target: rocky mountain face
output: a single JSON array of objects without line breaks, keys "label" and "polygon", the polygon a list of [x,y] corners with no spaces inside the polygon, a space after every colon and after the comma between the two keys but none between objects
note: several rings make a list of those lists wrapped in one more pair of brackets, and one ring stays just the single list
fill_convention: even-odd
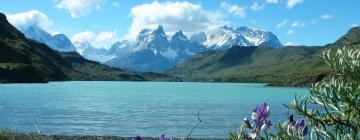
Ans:
[{"label": "rocky mountain face", "polygon": [[64,52],[72,52],[76,51],[75,47],[69,39],[63,34],[57,34],[53,36],[48,33],[40,28],[36,26],[29,26],[31,27],[24,28],[20,28],[20,30],[24,33],[26,37],[34,40],[45,44],[51,48],[57,51]]},{"label": "rocky mountain face", "polygon": [[126,41],[115,43],[107,52],[115,57],[105,63],[108,65],[118,67],[122,67],[138,71],[161,71],[166,70],[183,61],[190,56],[209,50],[221,50],[228,49],[233,46],[237,46],[241,47],[248,46],[260,46],[276,48],[281,48],[282,46],[280,42],[275,35],[270,32],[246,27],[234,28],[225,26],[220,28],[208,37],[204,32],[195,33],[189,38],[180,31],[177,32],[169,38],[167,36],[162,26],[160,25],[155,29],[145,29],[141,31],[134,42]]}]

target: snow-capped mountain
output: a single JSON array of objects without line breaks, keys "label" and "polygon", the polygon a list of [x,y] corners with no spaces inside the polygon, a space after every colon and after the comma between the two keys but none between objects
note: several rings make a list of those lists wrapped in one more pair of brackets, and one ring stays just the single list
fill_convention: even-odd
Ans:
[{"label": "snow-capped mountain", "polygon": [[115,58],[105,63],[111,66],[127,68],[132,70],[139,71],[159,71],[171,68],[174,64],[174,60],[176,59],[177,55],[175,51],[170,48],[170,44],[164,31],[162,26],[158,26],[158,28],[154,29],[145,29],[140,32],[135,42],[131,43],[127,41],[115,43],[109,50],[111,54],[116,54]]},{"label": "snow-capped mountain", "polygon": [[87,59],[100,62],[100,63],[104,63],[109,60],[113,59],[115,56],[107,53],[109,51],[104,48],[95,48],[95,47],[90,44],[92,43],[85,41],[87,42],[74,42],[74,44],[76,47],[78,53]]},{"label": "snow-capped mountain", "polygon": [[207,41],[203,43],[205,44],[204,45],[211,49],[227,49],[233,46],[264,46],[276,48],[280,48],[283,46],[282,45],[276,36],[270,32],[263,30],[253,28],[245,27],[234,28],[225,26],[224,27],[220,27],[215,33],[211,34]]},{"label": "snow-capped mountain", "polygon": [[159,25],[157,29],[153,30],[149,29],[145,29],[141,31],[137,37],[136,44],[135,42],[135,47],[133,47],[133,50],[136,51],[144,49],[150,49],[156,53],[157,52],[164,52],[168,50],[169,48],[169,42],[167,41],[167,37],[163,29],[163,26]]},{"label": "snow-capped mountain", "polygon": [[26,28],[20,29],[25,35],[26,37],[43,43],[47,45],[51,48],[58,51],[63,52],[69,52],[76,51],[75,47],[69,39],[63,34],[58,34],[53,36],[48,33],[40,28],[36,26],[31,26]]},{"label": "snow-capped mountain", "polygon": [[[275,35],[270,32],[258,29],[244,27],[234,28],[225,26],[220,28],[209,36],[208,36],[203,32],[196,33],[191,36],[190,39],[180,30],[171,36],[168,36],[160,24],[156,29],[144,29],[140,31],[135,41],[124,41],[113,44],[106,54],[103,50],[93,50],[94,55],[96,51],[100,52],[96,54],[105,56],[102,58],[111,58],[107,56],[111,56],[114,57],[110,60],[105,62],[105,64],[115,67],[127,68],[133,70],[145,72],[150,71],[160,71],[168,69],[179,63],[183,62],[183,60],[191,56],[207,50],[223,50],[235,46],[262,46],[278,48],[283,47]],[[90,58],[89,54],[83,53],[86,58]],[[91,57],[92,60],[97,57]],[[98,61],[104,62],[104,59]]]},{"label": "snow-capped mountain", "polygon": [[158,71],[165,70],[170,68],[176,64],[181,63],[182,61],[190,56],[198,53],[207,50],[207,48],[199,43],[190,41],[183,33],[181,30],[177,32],[168,39],[168,37],[164,31],[163,27],[160,25],[155,29],[145,29],[140,32],[135,42],[124,41],[116,43],[109,49],[109,53],[117,56],[115,58],[105,63],[109,65],[116,67],[123,67],[138,71]]},{"label": "snow-capped mountain", "polygon": [[245,37],[252,45],[257,46],[266,46],[275,48],[279,48],[283,47],[281,43],[276,36],[272,33],[271,32],[259,29],[247,27],[240,27],[236,29],[236,31]]}]

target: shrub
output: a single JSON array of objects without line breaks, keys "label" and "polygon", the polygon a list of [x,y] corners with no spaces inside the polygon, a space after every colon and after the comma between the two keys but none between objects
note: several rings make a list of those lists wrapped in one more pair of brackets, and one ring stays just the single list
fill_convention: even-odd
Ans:
[{"label": "shrub", "polygon": [[[238,133],[230,133],[230,139],[235,140],[260,139],[305,139],[305,137],[310,131],[309,139],[350,140],[356,140],[360,139],[360,82],[360,50],[352,48],[345,47],[337,50],[327,50],[322,55],[326,63],[331,66],[334,72],[321,81],[314,84],[310,87],[310,95],[303,98],[297,97],[295,99],[288,107],[290,109],[295,111],[298,115],[304,117],[297,121],[295,121],[292,114],[287,121],[282,124],[278,123],[276,126],[277,130],[276,134],[268,134],[266,130],[272,125],[268,119],[271,108],[264,103],[260,108],[261,111],[264,107],[266,108],[265,115],[259,115],[257,110],[253,111],[253,119],[255,123],[251,125],[246,117],[241,125]],[[260,126],[257,120],[259,117],[261,121]]]}]

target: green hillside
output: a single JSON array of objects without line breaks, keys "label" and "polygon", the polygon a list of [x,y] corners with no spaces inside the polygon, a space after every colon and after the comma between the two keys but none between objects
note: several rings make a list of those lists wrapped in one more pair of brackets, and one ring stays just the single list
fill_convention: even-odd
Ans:
[{"label": "green hillside", "polygon": [[[185,61],[185,62],[171,70],[169,73],[180,77],[187,81],[200,81],[223,82],[249,82],[272,83],[276,85],[281,85],[300,86],[305,85],[310,80],[315,80],[321,77],[323,73],[329,72],[329,68],[324,64],[319,56],[319,52],[324,48],[316,47],[286,47],[281,49],[277,49],[264,47],[233,47],[225,51],[215,51],[203,53],[195,56]],[[296,81],[293,84],[292,81]]]}]

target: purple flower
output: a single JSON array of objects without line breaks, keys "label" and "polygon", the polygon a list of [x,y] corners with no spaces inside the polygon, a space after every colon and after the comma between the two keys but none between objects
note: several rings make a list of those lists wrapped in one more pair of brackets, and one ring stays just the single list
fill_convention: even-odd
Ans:
[{"label": "purple flower", "polygon": [[[166,140],[165,134],[162,134],[159,140]],[[174,137],[170,137],[170,140],[174,140]]]},{"label": "purple flower", "polygon": [[139,136],[138,136],[131,138],[131,140],[141,140],[143,139]]},{"label": "purple flower", "polygon": [[272,125],[268,117],[270,116],[270,107],[265,103],[262,104],[254,109],[252,113],[252,119],[254,120],[255,124],[256,127],[253,127],[253,131],[255,132],[259,130],[265,131],[265,130],[269,129]]},{"label": "purple flower", "polygon": [[307,136],[308,130],[308,126],[305,125],[305,121],[304,118],[302,118],[299,120],[295,121],[293,117],[293,116],[292,114],[289,118],[289,120],[283,124],[283,127],[286,128],[288,134],[291,135],[295,135],[301,137],[305,136],[306,134]]},{"label": "purple flower", "polygon": [[305,126],[302,131],[302,136],[303,136],[307,135],[308,131],[308,126]]},{"label": "purple flower", "polygon": [[264,119],[269,117],[270,113],[270,107],[265,103],[261,104],[258,108],[257,106],[253,111],[254,116],[256,113],[257,117],[255,118],[260,119]]},{"label": "purple flower", "polygon": [[295,125],[296,128],[303,127],[305,124],[305,122],[303,118],[301,119],[299,120],[301,121],[297,121]]},{"label": "purple flower", "polygon": [[162,134],[160,138],[160,140],[166,140],[165,134]]}]

